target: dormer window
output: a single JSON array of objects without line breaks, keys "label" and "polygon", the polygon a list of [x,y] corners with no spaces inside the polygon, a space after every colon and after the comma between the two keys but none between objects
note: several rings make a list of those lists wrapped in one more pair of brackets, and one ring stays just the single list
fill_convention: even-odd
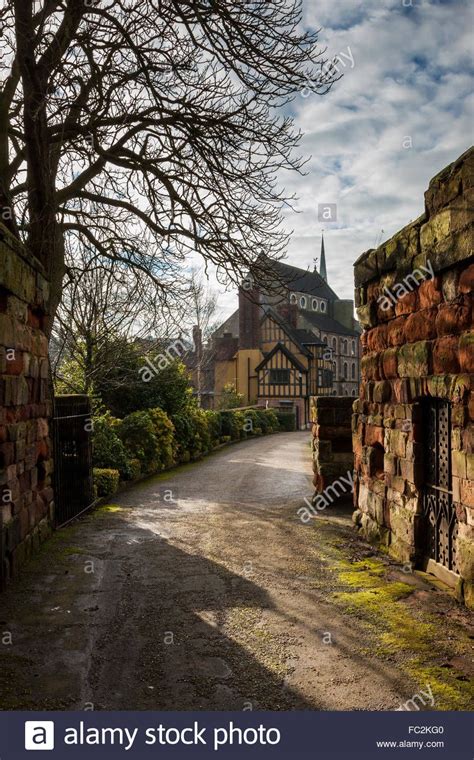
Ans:
[{"label": "dormer window", "polygon": [[324,301],[321,301],[320,306],[321,313],[326,311],[326,305]]},{"label": "dormer window", "polygon": [[318,301],[317,299],[313,299],[312,302],[312,308],[314,311],[318,311],[319,305]]},{"label": "dormer window", "polygon": [[290,303],[292,304],[296,304],[297,302],[297,297],[293,292],[290,297]]},{"label": "dormer window", "polygon": [[300,299],[300,304],[301,308],[305,309],[307,304],[306,297],[302,296]]}]

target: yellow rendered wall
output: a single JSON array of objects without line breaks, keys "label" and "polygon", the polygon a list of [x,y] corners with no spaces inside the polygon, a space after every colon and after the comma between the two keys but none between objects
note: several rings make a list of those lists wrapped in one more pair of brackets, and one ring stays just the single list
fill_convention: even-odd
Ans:
[{"label": "yellow rendered wall", "polygon": [[263,360],[263,355],[260,349],[246,349],[237,351],[237,392],[243,395],[243,405],[257,403],[258,387],[255,367]]}]

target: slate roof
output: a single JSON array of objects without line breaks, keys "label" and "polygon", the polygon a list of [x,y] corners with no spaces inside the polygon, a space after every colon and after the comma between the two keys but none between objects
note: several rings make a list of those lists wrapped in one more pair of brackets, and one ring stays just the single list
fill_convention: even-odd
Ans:
[{"label": "slate roof", "polygon": [[292,291],[305,293],[323,298],[331,301],[338,300],[338,296],[321,276],[318,272],[307,270],[292,266],[280,261],[276,262],[269,260],[268,270],[270,274],[274,274],[276,278],[282,281]]},{"label": "slate roof", "polygon": [[326,345],[316,334],[304,329],[294,329],[292,331],[302,345],[313,345],[322,346]]},{"label": "slate roof", "polygon": [[331,317],[325,314],[310,312],[303,312],[304,319],[306,320],[316,327],[326,332],[357,337],[361,334],[355,329],[350,329]]}]

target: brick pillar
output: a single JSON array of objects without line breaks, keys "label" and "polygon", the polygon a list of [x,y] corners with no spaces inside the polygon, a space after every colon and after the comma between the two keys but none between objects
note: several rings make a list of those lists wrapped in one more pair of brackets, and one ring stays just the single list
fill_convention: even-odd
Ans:
[{"label": "brick pillar", "polygon": [[49,430],[52,407],[48,389],[49,385],[48,341],[43,331],[49,288],[43,267],[0,225],[0,443],[1,575],[4,581],[11,577],[50,531],[53,509],[52,471],[52,448]]},{"label": "brick pillar", "polygon": [[[419,563],[426,534],[423,465],[426,455],[426,419],[424,410],[435,403],[433,399],[449,402],[451,425],[450,431],[452,500],[457,518],[453,541],[457,567],[452,572],[459,597],[474,607],[474,303],[473,222],[474,152],[472,148],[431,180],[425,196],[425,213],[375,250],[366,251],[355,263],[356,304],[359,320],[363,326],[360,397],[354,404],[353,439],[356,479],[354,520],[366,538],[387,544],[392,555],[404,562]],[[436,569],[442,575],[445,565]]]}]

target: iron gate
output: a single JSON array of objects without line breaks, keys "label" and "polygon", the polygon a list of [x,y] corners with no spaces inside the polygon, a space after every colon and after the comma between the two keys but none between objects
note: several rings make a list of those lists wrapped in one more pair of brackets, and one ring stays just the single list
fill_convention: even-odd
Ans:
[{"label": "iron gate", "polygon": [[458,572],[456,558],[456,540],[458,529],[455,509],[453,503],[451,471],[451,408],[449,402],[441,399],[431,399],[426,403],[424,426],[426,433],[425,458],[425,485],[423,501],[425,549],[425,556],[454,572]]},{"label": "iron gate", "polygon": [[92,458],[92,434],[90,400],[86,395],[55,396],[53,427],[54,434],[55,512],[56,526],[60,527],[90,507],[93,501]]}]

